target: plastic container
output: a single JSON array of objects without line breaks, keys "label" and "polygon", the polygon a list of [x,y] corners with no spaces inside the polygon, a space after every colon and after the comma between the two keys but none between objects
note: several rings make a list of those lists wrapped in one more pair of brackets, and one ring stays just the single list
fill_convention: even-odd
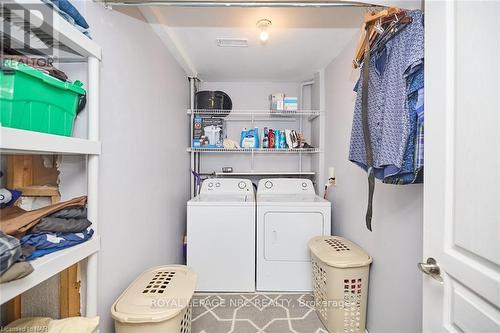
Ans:
[{"label": "plastic container", "polygon": [[369,274],[369,267],[373,259],[357,245],[341,237],[331,236],[320,236],[312,239],[309,243],[312,261],[314,303],[319,317],[330,333],[364,333],[366,324],[366,314]]},{"label": "plastic container", "polygon": [[28,65],[12,60],[4,60],[0,70],[0,122],[2,126],[67,136],[71,136],[74,122],[76,115],[85,105],[85,96],[86,92],[82,87],[80,80],[73,83],[62,81]]},{"label": "plastic container", "polygon": [[178,333],[191,333],[191,309],[190,304],[196,285],[197,276],[184,265],[173,265],[171,266],[160,266],[152,268],[142,273],[121,295],[112,306],[111,312],[115,322],[115,333]]}]

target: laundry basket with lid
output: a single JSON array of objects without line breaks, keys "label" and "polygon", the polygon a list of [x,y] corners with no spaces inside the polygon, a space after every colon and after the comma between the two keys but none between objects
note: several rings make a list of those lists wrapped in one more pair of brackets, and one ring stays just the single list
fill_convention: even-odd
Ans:
[{"label": "laundry basket with lid", "polygon": [[115,322],[116,333],[155,333],[159,332],[180,333],[191,333],[191,311],[190,302],[194,293],[197,278],[196,274],[183,265],[171,265],[154,267],[142,273],[121,295],[112,306],[111,312]]},{"label": "laundry basket with lid", "polygon": [[319,317],[330,333],[348,333],[365,332],[368,285],[369,269],[372,259],[365,251],[349,240],[335,236],[318,236],[309,241],[309,247],[311,254],[312,264],[314,304]]}]

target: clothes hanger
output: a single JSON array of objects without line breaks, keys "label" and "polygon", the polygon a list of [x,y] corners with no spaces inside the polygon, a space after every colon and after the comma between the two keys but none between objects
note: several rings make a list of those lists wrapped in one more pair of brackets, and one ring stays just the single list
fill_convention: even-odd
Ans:
[{"label": "clothes hanger", "polygon": [[396,7],[391,7],[386,9],[385,9],[377,13],[373,12],[371,12],[365,15],[365,24],[367,24],[377,20],[381,18],[387,17],[397,13],[401,11],[402,10]]},{"label": "clothes hanger", "polygon": [[411,18],[407,16],[405,11],[395,7],[391,7],[377,13],[371,12],[365,15],[365,20],[360,37],[353,61],[353,68],[359,68],[361,65],[363,60],[366,47],[366,41],[365,37],[367,32],[369,34],[370,50],[375,43],[379,47],[387,42],[390,38],[385,40],[383,44],[379,44],[380,36],[386,36],[389,32],[394,31],[395,24],[401,25],[402,24],[407,24],[411,22]]},{"label": "clothes hanger", "polygon": [[387,42],[393,38],[407,26],[412,22],[412,18],[406,15],[402,17],[396,16],[391,22],[383,34],[381,34],[371,48],[371,52],[378,52],[381,48],[385,46]]}]

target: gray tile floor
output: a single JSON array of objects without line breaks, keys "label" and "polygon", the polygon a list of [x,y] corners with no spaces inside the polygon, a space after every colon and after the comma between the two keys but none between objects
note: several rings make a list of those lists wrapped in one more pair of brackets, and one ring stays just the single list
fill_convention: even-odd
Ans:
[{"label": "gray tile floor", "polygon": [[313,297],[309,294],[267,294],[253,293],[251,294],[196,294],[193,299],[192,333],[322,333],[328,333],[316,314],[312,304]]}]

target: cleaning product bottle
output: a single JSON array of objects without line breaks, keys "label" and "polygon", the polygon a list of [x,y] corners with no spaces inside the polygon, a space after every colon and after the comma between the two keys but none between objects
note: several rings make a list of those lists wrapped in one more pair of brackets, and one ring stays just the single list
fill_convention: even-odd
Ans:
[{"label": "cleaning product bottle", "polygon": [[246,127],[241,131],[240,138],[240,147],[244,148],[244,145],[243,145],[245,137],[246,137],[247,133],[247,129]]},{"label": "cleaning product bottle", "polygon": [[278,149],[282,148],[281,145],[281,130],[277,129],[274,130],[275,134],[275,148]]},{"label": "cleaning product bottle", "polygon": [[269,146],[269,132],[267,127],[264,127],[263,135],[262,148],[268,148]]},{"label": "cleaning product bottle", "polygon": [[280,148],[283,149],[287,148],[285,132],[285,130],[283,130],[281,131],[280,140]]},{"label": "cleaning product bottle", "polygon": [[259,129],[260,128],[256,127],[254,129],[254,135],[255,139],[253,148],[260,148],[260,140]]},{"label": "cleaning product bottle", "polygon": [[274,131],[273,129],[269,129],[268,138],[268,148],[275,148],[275,138]]},{"label": "cleaning product bottle", "polygon": [[245,131],[245,134],[242,139],[241,147],[244,148],[259,148],[260,144],[259,137],[258,128],[255,128]]}]

